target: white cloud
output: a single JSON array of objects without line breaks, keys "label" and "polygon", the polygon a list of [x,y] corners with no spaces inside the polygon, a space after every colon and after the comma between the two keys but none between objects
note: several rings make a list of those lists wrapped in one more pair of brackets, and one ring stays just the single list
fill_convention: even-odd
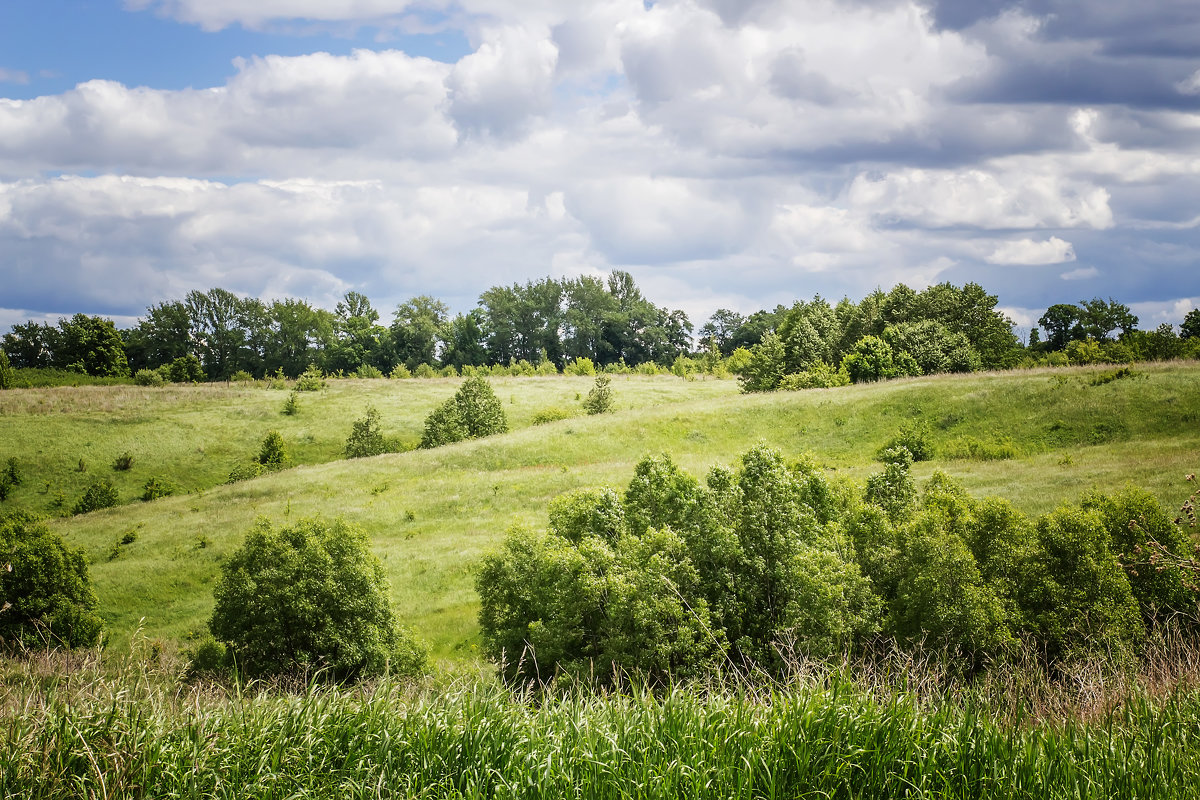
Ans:
[{"label": "white cloud", "polygon": [[20,70],[14,70],[0,67],[0,83],[29,84],[29,76],[27,72]]},{"label": "white cloud", "polygon": [[1067,281],[1086,280],[1094,278],[1099,275],[1099,270],[1094,267],[1084,267],[1060,274],[1061,279]]},{"label": "white cloud", "polygon": [[1001,243],[989,254],[985,256],[985,261],[994,264],[1029,265],[1046,265],[1074,261],[1076,257],[1072,244],[1057,237],[1051,237],[1044,241],[1036,241],[1028,238],[1008,241]]},{"label": "white cloud", "polygon": [[1114,223],[1107,190],[1089,183],[1045,173],[995,173],[981,169],[951,170],[910,169],[899,170],[880,176],[861,174],[855,178],[848,191],[849,202],[885,221],[907,223],[936,228],[967,226],[988,230],[1086,227],[1100,229],[1110,228]]},{"label": "white cloud", "polygon": [[546,34],[538,34],[523,28],[510,27],[488,32],[486,39],[475,52],[465,57],[455,65],[447,81],[450,98],[450,114],[461,128],[468,131],[482,131],[504,136],[520,133],[531,117],[549,109],[558,50]]}]

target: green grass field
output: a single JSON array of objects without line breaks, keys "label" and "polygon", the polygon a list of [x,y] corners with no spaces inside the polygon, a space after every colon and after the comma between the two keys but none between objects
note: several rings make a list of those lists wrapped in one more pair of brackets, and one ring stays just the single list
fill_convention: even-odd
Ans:
[{"label": "green grass field", "polygon": [[[436,662],[475,661],[477,628],[474,565],[514,524],[543,526],[549,499],[574,487],[627,484],[635,463],[647,453],[668,452],[695,475],[727,462],[762,440],[792,458],[808,452],[833,475],[860,481],[877,468],[873,454],[910,419],[928,423],[938,453],[961,441],[1009,442],[1017,455],[1006,460],[936,459],[916,465],[918,479],[940,468],[962,480],[974,493],[1005,496],[1027,513],[1044,512],[1094,486],[1110,490],[1131,483],[1153,491],[1165,504],[1176,505],[1187,495],[1182,476],[1200,466],[1200,366],[1193,364],[1137,366],[1134,376],[1100,383],[1103,369],[932,377],[808,392],[741,395],[733,381],[627,376],[614,379],[618,413],[531,426],[532,415],[548,406],[577,407],[592,384],[587,377],[493,379],[514,431],[506,435],[442,448],[346,461],[339,454],[351,423],[371,403],[381,411],[386,434],[415,443],[425,415],[455,390],[458,380],[334,381],[322,392],[301,394],[301,413],[288,418],[279,412],[287,393],[258,385],[143,388],[126,386],[17,390],[0,394],[1,459],[17,455],[26,479],[6,503],[43,511],[55,491],[74,498],[94,475],[114,478],[126,505],[53,522],[55,528],[92,558],[92,574],[111,639],[119,647],[136,629],[172,649],[205,629],[221,557],[237,547],[257,515],[278,521],[312,515],[341,516],[365,528],[386,568],[400,616],[430,647]],[[231,486],[222,483],[234,463],[249,460],[268,429],[280,429],[298,466]],[[149,475],[162,475],[192,491],[144,504],[133,499]],[[108,463],[125,450],[135,455],[132,470],[116,473]],[[115,546],[127,531],[137,534],[134,543]]]}]

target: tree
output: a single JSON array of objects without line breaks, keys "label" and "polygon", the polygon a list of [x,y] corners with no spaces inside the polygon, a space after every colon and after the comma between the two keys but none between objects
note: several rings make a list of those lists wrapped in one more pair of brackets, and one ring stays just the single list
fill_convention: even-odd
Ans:
[{"label": "tree", "polygon": [[146,316],[139,321],[136,327],[124,332],[125,346],[131,370],[146,368],[157,368],[192,353],[194,345],[192,338],[192,321],[186,304],[177,301],[159,303],[148,308]]},{"label": "tree", "polygon": [[1200,309],[1193,309],[1186,314],[1180,328],[1180,338],[1184,339],[1188,339],[1200,337]]},{"label": "tree", "polygon": [[396,674],[416,673],[423,667],[424,654],[398,625],[390,603],[390,591],[380,563],[370,552],[369,542],[362,530],[339,519],[331,522],[315,518],[278,528],[262,519],[249,532],[243,545],[226,560],[214,592],[215,606],[209,627],[214,637],[227,645],[238,668],[251,677],[321,670],[329,680],[350,680],[379,674],[389,667]]},{"label": "tree", "polygon": [[14,380],[14,372],[11,366],[8,356],[4,350],[0,347],[0,390],[12,388]]},{"label": "tree", "polygon": [[326,349],[324,369],[328,372],[354,373],[363,365],[373,366],[389,374],[394,366],[387,354],[389,330],[377,324],[379,315],[366,296],[350,290],[336,306],[333,322],[333,338]]},{"label": "tree", "polygon": [[590,415],[601,414],[611,412],[614,407],[614,403],[611,386],[611,378],[605,374],[596,377],[595,383],[584,402],[584,409]]},{"label": "tree", "polygon": [[59,330],[47,324],[30,321],[13,325],[10,333],[5,334],[3,338],[3,348],[7,353],[14,368],[37,368],[53,366],[55,354],[58,348]]},{"label": "tree", "polygon": [[123,341],[113,322],[99,317],[76,314],[71,318],[59,321],[60,332],[54,357],[55,366],[78,369],[89,375],[105,377],[126,377],[130,375],[129,366],[124,352]]},{"label": "tree", "polygon": [[284,467],[289,458],[283,438],[277,430],[270,430],[263,440],[256,461],[263,466],[270,470],[276,470]]},{"label": "tree", "polygon": [[1122,335],[1127,335],[1137,327],[1138,318],[1132,314],[1128,306],[1117,302],[1110,297],[1107,301],[1098,297],[1085,301],[1081,301],[1080,327],[1083,337],[1092,338],[1100,342],[1109,341],[1114,330],[1120,330]]},{"label": "tree", "polygon": [[445,348],[442,354],[442,364],[453,366],[457,370],[461,371],[464,366],[481,366],[487,363],[487,352],[484,346],[483,315],[479,309],[473,309],[465,314],[458,314],[447,324],[444,342]]},{"label": "tree", "polygon": [[422,363],[437,364],[437,351],[439,344],[446,336],[446,327],[449,310],[445,303],[423,294],[410,299],[397,307],[390,330],[395,361],[412,370]]},{"label": "tree", "polygon": [[733,342],[734,333],[745,324],[746,320],[744,316],[731,310],[722,308],[717,310],[699,330],[700,342],[701,346],[707,348],[714,344],[725,358],[734,350]]},{"label": "tree", "polygon": [[344,455],[348,458],[370,457],[388,452],[391,448],[389,443],[380,430],[380,414],[373,406],[367,406],[364,418],[355,421],[344,448]]},{"label": "tree", "polygon": [[894,376],[893,351],[884,339],[873,336],[865,336],[855,344],[852,352],[845,356],[843,364],[854,383],[877,381]]},{"label": "tree", "polygon": [[1046,345],[1051,350],[1060,351],[1064,349],[1069,342],[1083,337],[1080,321],[1083,310],[1073,304],[1056,304],[1049,307],[1043,315],[1039,318],[1038,323],[1046,333]]},{"label": "tree", "polygon": [[21,511],[0,513],[0,644],[33,648],[62,645],[69,648],[91,646],[99,640],[103,624],[96,612],[97,600],[91,587],[85,553],[69,546],[33,515]]}]

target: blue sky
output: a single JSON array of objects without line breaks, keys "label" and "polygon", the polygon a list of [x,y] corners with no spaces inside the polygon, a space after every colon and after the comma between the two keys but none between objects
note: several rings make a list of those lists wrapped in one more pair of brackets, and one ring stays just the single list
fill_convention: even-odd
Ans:
[{"label": "blue sky", "polygon": [[344,0],[5,0],[0,18],[0,325],[85,311],[129,323],[154,303],[217,286],[267,299],[293,295],[330,308],[349,289],[367,293],[386,320],[397,302],[430,293],[465,311],[489,285],[627,269],[656,303],[685,309],[697,326],[720,306],[746,312],[815,295],[858,298],[878,285],[980,282],[1024,329],[1050,304],[1109,295],[1132,306],[1145,327],[1179,320],[1200,302],[1200,7],[1192,0],[742,0]]}]

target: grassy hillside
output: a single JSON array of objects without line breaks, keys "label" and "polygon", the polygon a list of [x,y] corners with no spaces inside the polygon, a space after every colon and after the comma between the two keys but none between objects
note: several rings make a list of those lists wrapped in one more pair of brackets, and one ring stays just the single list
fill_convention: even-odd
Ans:
[{"label": "grassy hillside", "polygon": [[[761,440],[793,457],[808,451],[833,474],[860,480],[875,469],[874,454],[906,421],[926,421],[940,453],[970,441],[1008,444],[1017,457],[993,461],[935,459],[917,466],[919,478],[941,468],[964,481],[975,493],[1003,495],[1028,513],[1044,511],[1092,486],[1115,489],[1129,482],[1151,489],[1168,505],[1183,500],[1183,475],[1200,467],[1200,365],[1137,366],[1135,375],[1102,383],[1100,370],[949,376],[795,393],[741,396],[732,382],[630,377],[614,379],[619,413],[530,427],[529,420],[540,407],[573,404],[592,384],[585,378],[499,379],[492,381],[515,429],[509,435],[442,448],[357,460],[307,464],[237,485],[218,485],[234,459],[250,458],[267,427],[279,427],[302,463],[335,459],[351,423],[369,401],[381,410],[388,433],[415,440],[427,411],[454,391],[457,381],[339,382],[322,394],[302,396],[302,413],[293,419],[278,414],[285,394],[261,389],[204,387],[157,390],[111,387],[13,392],[1,394],[4,448],[14,452],[13,433],[42,452],[48,474],[66,476],[85,447],[108,474],[109,453],[146,446],[131,472],[177,470],[202,491],[56,521],[54,527],[89,553],[102,612],[118,642],[140,626],[147,635],[173,642],[203,630],[212,605],[211,588],[221,556],[235,548],[258,514],[278,521],[315,514],[340,515],[366,528],[389,575],[401,617],[432,645],[435,658],[471,659],[477,635],[472,570],[480,555],[496,545],[509,525],[544,525],[546,504],[556,494],[576,487],[627,484],[636,461],[649,452],[667,451],[694,474],[732,459]],[[163,450],[161,466],[148,453]],[[131,531],[136,541],[116,546]]]}]

